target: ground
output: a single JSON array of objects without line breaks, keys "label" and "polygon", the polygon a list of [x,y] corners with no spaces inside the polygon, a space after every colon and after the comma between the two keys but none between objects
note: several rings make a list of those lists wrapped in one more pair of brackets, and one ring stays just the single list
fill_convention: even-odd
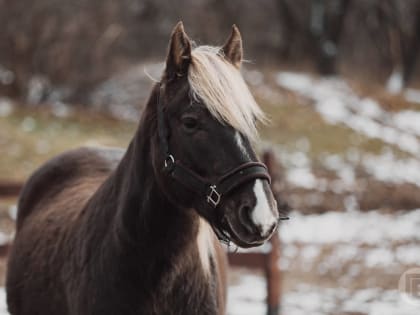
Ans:
[{"label": "ground", "polygon": [[[266,126],[261,126],[261,141],[257,144],[260,151],[269,148],[274,151],[281,164],[280,174],[283,179],[277,187],[293,209],[289,221],[282,223],[279,230],[282,243],[282,255],[279,264],[283,272],[283,289],[282,308],[285,315],[311,314],[326,314],[413,315],[418,313],[419,305],[405,300],[397,287],[402,272],[420,265],[420,234],[420,178],[420,98],[416,90],[407,90],[395,95],[379,87],[368,87],[338,78],[321,78],[306,74],[267,70],[263,72],[248,70],[244,73],[263,109],[267,112],[271,122]],[[79,107],[75,109],[61,103],[39,108],[14,105],[11,100],[2,99],[0,103],[0,178],[22,181],[39,165],[48,158],[66,149],[81,145],[97,145],[126,146],[135,129],[138,109],[132,104],[125,104],[127,112],[120,106],[107,108],[108,114]],[[231,274],[229,297],[229,314],[264,314],[265,283],[262,275],[248,270],[234,270]],[[0,205],[0,228],[8,238],[13,231],[12,222],[14,200],[1,200]],[[112,91],[112,78],[105,87],[107,91]],[[4,269],[4,262],[0,263],[0,274]],[[117,113],[119,118],[109,117]],[[130,120],[120,120],[121,116]]]}]

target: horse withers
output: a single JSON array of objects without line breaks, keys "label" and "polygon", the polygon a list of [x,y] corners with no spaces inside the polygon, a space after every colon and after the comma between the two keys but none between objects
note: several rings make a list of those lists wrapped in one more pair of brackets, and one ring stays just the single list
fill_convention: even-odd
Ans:
[{"label": "horse withers", "polygon": [[235,25],[225,45],[220,48],[207,46],[193,47],[180,22],[173,31],[169,46],[165,69],[161,81],[154,86],[133,139],[125,152],[116,149],[82,148],[65,153],[52,159],[36,171],[26,184],[19,199],[16,238],[9,259],[7,275],[7,302],[11,315],[52,315],[225,314],[226,282],[225,276],[226,258],[218,240],[232,242],[241,247],[258,246],[271,236],[277,225],[279,214],[269,184],[270,178],[264,165],[259,162],[251,144],[257,139],[256,122],[264,120],[264,115],[249,91],[239,71],[242,59],[242,43],[240,34]]}]

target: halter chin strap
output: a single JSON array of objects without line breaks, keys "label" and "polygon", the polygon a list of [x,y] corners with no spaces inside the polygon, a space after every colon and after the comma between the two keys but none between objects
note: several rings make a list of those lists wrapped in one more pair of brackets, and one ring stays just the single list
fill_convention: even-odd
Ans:
[{"label": "halter chin strap", "polygon": [[213,216],[206,209],[216,209],[226,195],[236,188],[252,180],[261,179],[271,181],[267,168],[263,163],[257,162],[249,162],[242,164],[223,175],[213,182],[201,176],[192,170],[185,166],[170,153],[168,141],[169,136],[164,112],[162,99],[164,90],[164,85],[160,83],[160,90],[159,90],[157,115],[158,121],[158,133],[161,149],[165,155],[163,171],[175,180],[183,185],[188,189],[197,194],[202,199],[202,203],[206,205],[200,212],[210,220]]}]

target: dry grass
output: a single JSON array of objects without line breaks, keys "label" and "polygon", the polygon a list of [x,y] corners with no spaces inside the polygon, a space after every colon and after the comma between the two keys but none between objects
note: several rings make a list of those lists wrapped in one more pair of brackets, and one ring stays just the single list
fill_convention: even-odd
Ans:
[{"label": "dry grass", "polygon": [[61,152],[78,146],[95,144],[125,147],[134,131],[135,124],[115,120],[108,117],[80,110],[66,118],[55,117],[50,111],[19,108],[7,117],[0,117],[0,179],[23,180],[38,166],[51,157]]},{"label": "dry grass", "polygon": [[[0,179],[23,180],[38,166],[49,158],[68,149],[84,145],[101,145],[126,147],[136,127],[134,123],[119,121],[106,116],[80,110],[66,118],[58,118],[46,109],[38,110],[23,108],[18,108],[9,116],[0,118]],[[303,137],[307,138],[311,145],[311,155],[316,156],[324,152],[335,153],[345,153],[350,145],[357,146],[361,151],[377,152],[381,150],[383,144],[379,141],[368,139],[345,127],[329,125],[323,121],[321,117],[309,107],[290,102],[278,104],[266,101],[262,104],[271,119],[271,123],[261,129],[262,138],[287,147],[294,148],[296,141]]]},{"label": "dry grass", "polygon": [[378,104],[384,109],[388,111],[394,112],[402,110],[420,110],[420,104],[410,102],[404,99],[404,97],[400,94],[393,94],[389,93],[383,85],[375,84],[374,83],[366,84],[357,81],[349,80],[347,81],[351,87],[359,96],[364,97],[372,98],[378,101]]},{"label": "dry grass", "polygon": [[299,104],[295,102],[282,102],[276,103],[264,101],[264,108],[271,120],[271,124],[261,130],[262,134],[262,138],[269,140],[274,143],[282,145],[289,149],[295,149],[295,142],[302,138],[307,138],[311,146],[310,155],[315,157],[322,153],[339,154],[345,153],[351,147],[355,147],[364,152],[377,153],[381,151],[384,145],[382,141],[368,138],[344,126],[327,124],[318,113],[317,113],[309,106]]}]

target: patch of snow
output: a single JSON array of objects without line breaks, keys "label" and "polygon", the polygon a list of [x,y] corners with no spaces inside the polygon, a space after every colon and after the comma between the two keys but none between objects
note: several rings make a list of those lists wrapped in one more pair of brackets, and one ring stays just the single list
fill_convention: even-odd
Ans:
[{"label": "patch of snow", "polygon": [[387,248],[383,248],[379,247],[381,248],[376,248],[369,251],[368,251],[366,256],[365,257],[365,261],[366,265],[368,268],[379,267],[386,267],[392,265],[395,261],[393,252],[391,249]]},{"label": "patch of snow", "polygon": [[305,245],[301,250],[301,256],[302,260],[301,262],[303,271],[304,270],[305,270],[309,271],[312,266],[312,265],[315,260],[319,255],[321,251],[320,247],[316,245]]},{"label": "patch of snow", "polygon": [[239,283],[229,287],[228,296],[228,315],[247,315],[264,314],[266,311],[265,301],[266,295],[266,285],[263,278],[253,275],[244,275],[239,279]]},{"label": "patch of snow", "polygon": [[375,119],[380,119],[383,115],[383,111],[381,107],[379,106],[377,102],[371,99],[362,99],[360,103],[360,110],[359,112],[364,116]]},{"label": "patch of snow", "polygon": [[11,242],[12,237],[11,236],[6,234],[2,232],[0,232],[0,245],[5,245]]},{"label": "patch of snow", "polygon": [[355,184],[356,177],[355,173],[354,166],[344,160],[341,156],[333,154],[334,155],[328,155],[324,156],[321,162],[326,169],[330,170],[335,172],[337,176],[341,181],[344,186],[348,189],[354,186]]},{"label": "patch of snow", "polygon": [[7,98],[2,98],[4,97],[0,98],[0,117],[6,117],[10,115],[13,111],[13,104],[11,100]]},{"label": "patch of snow", "polygon": [[343,104],[340,100],[336,99],[327,99],[323,102],[320,102],[317,106],[317,110],[326,121],[332,124],[340,123],[341,122],[351,115],[351,113]]},{"label": "patch of snow", "polygon": [[279,229],[280,237],[284,243],[291,243],[295,242],[304,243],[332,244],[339,243],[366,244],[372,245],[395,241],[420,241],[420,209],[397,215],[383,214],[376,211],[364,212],[353,211],[351,212],[329,212],[318,215],[305,215],[295,212],[291,213],[290,220],[282,224]]},{"label": "patch of snow", "polygon": [[360,209],[360,207],[356,196],[354,195],[348,195],[350,196],[346,196],[343,200],[344,206],[347,211],[356,211]]},{"label": "patch of snow", "polygon": [[57,117],[62,117],[60,118],[67,117],[72,113],[72,111],[71,107],[64,103],[60,101],[56,101],[51,104],[52,113]]},{"label": "patch of snow", "polygon": [[381,155],[364,154],[362,161],[362,165],[367,173],[373,175],[376,179],[387,182],[398,183],[409,183],[420,186],[420,160],[414,158],[396,159],[391,151],[385,152]]},{"label": "patch of snow", "polygon": [[0,315],[9,315],[9,312],[7,311],[6,296],[5,288],[1,287],[0,288]]},{"label": "patch of snow", "polygon": [[31,77],[28,83],[26,100],[28,104],[35,105],[36,105],[45,100],[48,94],[48,92],[51,88],[51,84],[49,78],[43,75],[33,75],[35,76]]},{"label": "patch of snow", "polygon": [[305,74],[296,73],[290,72],[282,72],[277,75],[277,76],[276,80],[278,84],[288,89],[293,90],[302,90],[310,88],[312,84],[312,79],[308,76]]},{"label": "patch of snow", "polygon": [[401,111],[393,115],[393,120],[396,126],[401,129],[410,131],[411,132],[417,135],[420,135],[420,112],[411,110],[404,110],[406,111]]},{"label": "patch of snow", "polygon": [[291,164],[295,167],[300,168],[305,167],[309,167],[311,163],[311,161],[307,155],[303,152],[301,151],[298,151],[290,153],[289,160],[290,158],[290,164]]},{"label": "patch of snow", "polygon": [[358,247],[355,246],[351,244],[337,244],[339,245],[335,246],[328,260],[332,266],[344,264],[356,258],[360,257],[361,253]]},{"label": "patch of snow", "polygon": [[312,189],[316,187],[317,182],[316,178],[312,172],[311,169],[307,168],[292,168],[294,169],[289,169],[287,173],[287,178],[288,182],[295,186],[302,187],[308,189]]},{"label": "patch of snow", "polygon": [[21,129],[25,132],[29,133],[35,130],[36,126],[37,126],[37,122],[36,121],[33,117],[28,116],[24,118],[21,123]]},{"label": "patch of snow", "polygon": [[309,141],[306,137],[301,137],[303,138],[298,139],[295,144],[296,145],[296,149],[300,152],[304,152],[306,153],[310,150],[311,146],[311,145]]},{"label": "patch of snow", "polygon": [[399,246],[396,250],[396,254],[395,254],[397,259],[401,264],[408,265],[416,265],[420,264],[420,254],[419,245],[417,244],[410,244],[406,245],[403,245]]},{"label": "patch of snow", "polygon": [[403,76],[400,70],[398,69],[396,70],[394,70],[390,76],[387,82],[386,87],[389,92],[393,94],[397,94],[401,92],[403,88]]},{"label": "patch of snow", "polygon": [[[343,288],[325,288],[302,284],[291,291],[284,294],[282,301],[282,313],[290,315],[321,315],[351,313],[357,313],[373,315],[418,315],[418,306],[413,305],[408,303],[402,299],[398,290],[384,290],[380,288],[369,288],[353,291]],[[228,303],[228,315],[248,315],[262,314],[266,313],[265,296],[265,283],[263,277],[251,276],[245,276],[241,278],[239,283],[230,287]]]},{"label": "patch of snow", "polygon": [[14,82],[15,78],[15,74],[10,70],[1,65],[0,66],[0,84],[7,85],[9,85]]},{"label": "patch of snow", "polygon": [[420,103],[420,90],[416,89],[406,89],[404,93],[404,96],[407,101],[414,103]]}]

